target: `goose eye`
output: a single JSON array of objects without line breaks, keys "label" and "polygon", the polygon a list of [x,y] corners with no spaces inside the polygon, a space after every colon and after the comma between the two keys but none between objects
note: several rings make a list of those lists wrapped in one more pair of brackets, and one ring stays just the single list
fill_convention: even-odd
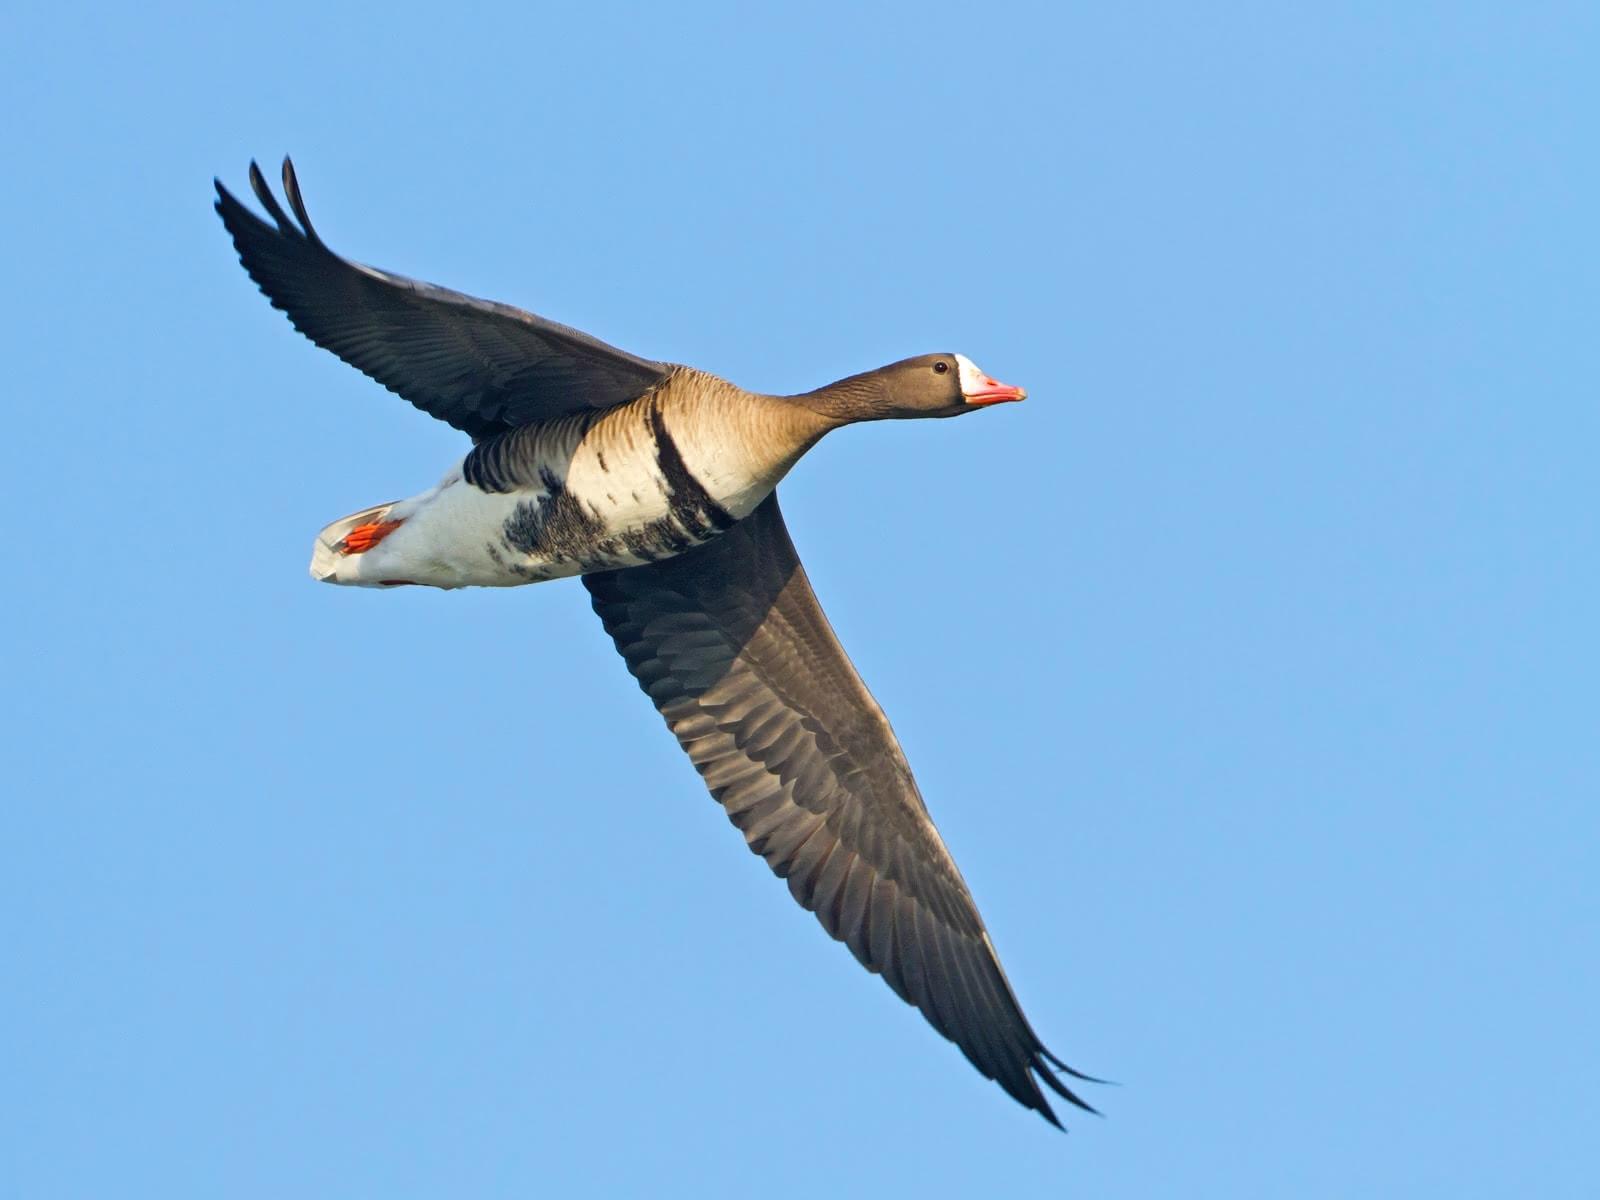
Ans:
[{"label": "goose eye", "polygon": [[942,361],[938,361],[933,366],[933,370],[939,374],[944,374],[948,372],[949,368],[949,363]]}]

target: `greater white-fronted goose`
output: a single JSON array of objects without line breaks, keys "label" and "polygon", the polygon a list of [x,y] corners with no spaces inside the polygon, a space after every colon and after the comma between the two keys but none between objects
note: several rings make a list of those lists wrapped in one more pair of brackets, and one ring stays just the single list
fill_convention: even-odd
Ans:
[{"label": "greater white-fronted goose", "polygon": [[1014,1098],[1060,1125],[1039,1083],[1088,1110],[1056,1072],[1087,1080],[1047,1051],[1024,1017],[961,875],[931,821],[893,731],[832,633],[788,536],[774,488],[799,457],[827,431],[865,419],[954,416],[1025,397],[955,354],[921,355],[796,396],[755,395],[695,369],[642,359],[530,313],[366,267],[331,253],[311,226],[291,162],[282,173],[291,218],[252,162],[250,184],[273,224],[256,217],[218,182],[216,207],[251,277],[302,333],[426,412],[471,435],[474,445],[437,486],[408,500],[376,506],[330,525],[317,537],[311,569],[317,579],[347,585],[509,586],[580,574],[606,631],[733,823],[826,929]]}]

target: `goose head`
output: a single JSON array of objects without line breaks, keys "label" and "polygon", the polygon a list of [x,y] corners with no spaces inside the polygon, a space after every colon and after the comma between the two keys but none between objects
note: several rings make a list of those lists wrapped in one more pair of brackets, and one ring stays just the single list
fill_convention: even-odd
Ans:
[{"label": "goose head", "polygon": [[1024,389],[1001,383],[983,372],[972,360],[957,352],[916,356],[834,383],[804,397],[841,422],[955,416],[1027,397]]}]

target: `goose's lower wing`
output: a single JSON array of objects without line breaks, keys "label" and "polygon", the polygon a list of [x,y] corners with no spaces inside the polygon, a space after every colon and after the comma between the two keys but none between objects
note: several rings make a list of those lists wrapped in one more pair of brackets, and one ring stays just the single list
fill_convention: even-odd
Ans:
[{"label": "goose's lower wing", "polygon": [[1059,1124],[1038,1081],[1075,1105],[1089,1109],[1051,1070],[1086,1079],[1051,1055],[1031,1029],[1004,975],[973,899],[928,815],[890,724],[840,647],[807,581],[773,495],[737,526],[701,547],[655,564],[584,576],[596,610],[627,664],[736,826],[822,926],[960,1048],[974,1065],[1020,1102]]}]

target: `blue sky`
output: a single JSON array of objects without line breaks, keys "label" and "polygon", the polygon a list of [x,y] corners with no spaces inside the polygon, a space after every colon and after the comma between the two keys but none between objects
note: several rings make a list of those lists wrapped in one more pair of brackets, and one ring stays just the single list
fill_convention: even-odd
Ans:
[{"label": "blue sky", "polygon": [[[4,760],[10,798],[0,805],[0,1190],[21,1197],[638,1195],[1082,1194],[1109,1197],[1592,1194],[1600,997],[1595,463],[1600,399],[1596,19],[1592,5],[1187,5],[637,9],[634,7],[25,5],[0,48],[8,386]],[[696,364],[758,390],[798,390],[911,353],[958,349],[1032,398],[978,418],[849,429],[817,448],[782,489],[792,531],[841,638],[892,718],[1036,1028],[1067,1062],[1117,1080],[1064,1138],[1010,1102],[802,914],[713,806],[570,582],[507,591],[370,593],[314,586],[304,571],[313,535],[330,518],[431,484],[463,442],[297,336],[248,284],[210,208],[210,184],[289,151],[322,234],[349,256],[531,308],[645,355]]]}]

